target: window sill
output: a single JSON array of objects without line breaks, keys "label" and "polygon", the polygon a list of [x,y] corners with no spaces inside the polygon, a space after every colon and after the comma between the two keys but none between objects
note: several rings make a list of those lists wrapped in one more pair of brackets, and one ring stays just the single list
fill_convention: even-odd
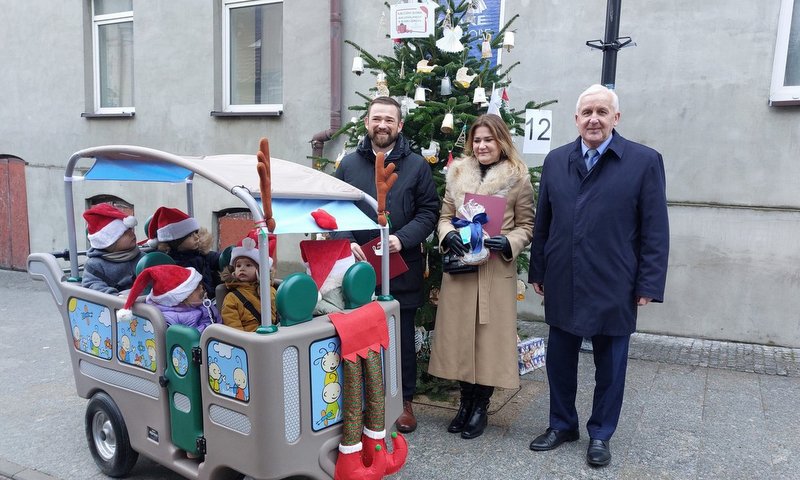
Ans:
[{"label": "window sill", "polygon": [[130,118],[135,116],[135,112],[119,113],[96,113],[82,112],[81,117],[89,119],[102,118]]},{"label": "window sill", "polygon": [[210,114],[213,117],[273,117],[282,116],[283,110],[277,111],[253,112],[239,112],[217,111],[211,111]]}]

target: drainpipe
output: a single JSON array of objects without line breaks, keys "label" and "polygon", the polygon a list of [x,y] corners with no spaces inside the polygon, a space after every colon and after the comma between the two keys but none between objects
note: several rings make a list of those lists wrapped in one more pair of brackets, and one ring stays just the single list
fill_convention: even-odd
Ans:
[{"label": "drainpipe", "polygon": [[342,97],[341,93],[342,83],[341,65],[342,59],[342,33],[341,0],[330,0],[330,118],[330,128],[317,133],[311,138],[312,152],[313,157],[322,157],[324,143],[331,139],[332,135],[342,127],[341,119]]}]

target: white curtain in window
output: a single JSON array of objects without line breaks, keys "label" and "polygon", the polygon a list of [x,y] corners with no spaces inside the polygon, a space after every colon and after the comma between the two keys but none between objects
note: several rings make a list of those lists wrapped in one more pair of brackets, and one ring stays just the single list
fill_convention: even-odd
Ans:
[{"label": "white curtain in window", "polygon": [[128,22],[100,25],[98,29],[100,98],[102,108],[128,107],[133,105],[133,22]]},{"label": "white curtain in window", "polygon": [[230,9],[230,66],[231,104],[238,105],[282,104],[282,2]]}]

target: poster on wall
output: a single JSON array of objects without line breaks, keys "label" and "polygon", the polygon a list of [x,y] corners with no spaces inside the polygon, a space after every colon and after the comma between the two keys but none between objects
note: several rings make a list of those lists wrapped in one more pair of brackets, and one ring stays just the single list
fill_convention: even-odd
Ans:
[{"label": "poster on wall", "polygon": [[435,4],[429,5],[426,3],[411,3],[407,4],[395,4],[390,6],[390,34],[391,38],[395,39],[427,37],[434,34],[435,30]]}]

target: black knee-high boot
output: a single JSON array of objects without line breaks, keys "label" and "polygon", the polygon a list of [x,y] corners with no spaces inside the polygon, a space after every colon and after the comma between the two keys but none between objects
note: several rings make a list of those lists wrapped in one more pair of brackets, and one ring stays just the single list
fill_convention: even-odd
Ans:
[{"label": "black knee-high boot", "polygon": [[475,386],[475,384],[460,381],[460,403],[458,411],[448,427],[448,432],[453,433],[458,433],[463,431],[472,413],[474,401],[473,395]]},{"label": "black knee-high boot", "polygon": [[488,422],[488,406],[495,387],[476,384],[473,391],[473,396],[474,400],[472,412],[460,436],[465,439],[471,439],[480,436],[484,431]]}]

